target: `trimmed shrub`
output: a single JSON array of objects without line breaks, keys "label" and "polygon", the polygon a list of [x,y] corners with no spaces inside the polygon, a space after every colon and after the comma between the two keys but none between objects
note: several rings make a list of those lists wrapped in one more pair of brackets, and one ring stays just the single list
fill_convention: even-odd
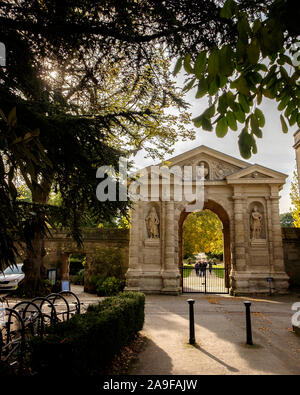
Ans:
[{"label": "trimmed shrub", "polygon": [[123,279],[118,279],[114,277],[109,277],[105,279],[99,279],[96,285],[96,292],[98,296],[112,296],[117,294],[123,290],[125,286],[125,280]]},{"label": "trimmed shrub", "polygon": [[145,295],[140,293],[133,293],[125,292],[117,296],[105,299],[98,304],[89,306],[86,313],[72,317],[69,321],[58,323],[48,328],[46,336],[42,339],[34,337],[31,342],[32,354],[32,363],[33,369],[42,375],[75,375],[79,376],[104,374],[107,367],[114,357],[125,345],[129,343],[136,333],[142,329],[144,321],[144,313]]}]

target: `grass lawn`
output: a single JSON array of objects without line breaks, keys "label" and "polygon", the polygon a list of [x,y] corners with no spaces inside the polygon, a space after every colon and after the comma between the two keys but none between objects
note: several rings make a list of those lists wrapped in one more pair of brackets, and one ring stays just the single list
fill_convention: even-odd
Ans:
[{"label": "grass lawn", "polygon": [[184,264],[183,267],[183,278],[185,278],[189,277],[194,267],[193,265],[188,265]]},{"label": "grass lawn", "polygon": [[213,265],[213,270],[216,276],[216,277],[220,278],[224,278],[225,271],[224,269],[224,265]]}]

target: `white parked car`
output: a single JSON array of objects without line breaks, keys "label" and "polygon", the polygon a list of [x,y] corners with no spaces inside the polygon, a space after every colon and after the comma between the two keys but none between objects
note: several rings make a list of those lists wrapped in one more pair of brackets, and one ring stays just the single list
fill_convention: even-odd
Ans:
[{"label": "white parked car", "polygon": [[24,279],[25,275],[22,270],[22,268],[23,264],[17,264],[17,266],[15,266],[9,267],[4,270],[2,274],[0,272],[0,290],[13,290],[17,288],[19,283]]}]

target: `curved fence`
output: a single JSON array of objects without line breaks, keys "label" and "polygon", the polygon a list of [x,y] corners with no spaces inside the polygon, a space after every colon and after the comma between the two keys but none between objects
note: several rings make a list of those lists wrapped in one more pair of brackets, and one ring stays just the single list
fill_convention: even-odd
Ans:
[{"label": "curved fence", "polygon": [[6,298],[0,298],[1,305],[3,306],[0,312],[0,360],[15,368],[20,372],[22,371],[25,361],[28,349],[28,340],[34,336],[43,337],[46,327],[57,322],[69,320],[72,316],[81,312],[81,303],[77,295],[70,291],[62,291],[58,293],[53,293],[45,297],[37,297],[29,301],[23,301],[16,303],[13,307],[9,307]]}]

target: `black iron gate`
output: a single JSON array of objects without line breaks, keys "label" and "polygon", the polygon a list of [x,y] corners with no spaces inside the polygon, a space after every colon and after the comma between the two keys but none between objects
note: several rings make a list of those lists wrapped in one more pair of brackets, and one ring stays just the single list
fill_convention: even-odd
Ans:
[{"label": "black iron gate", "polygon": [[206,268],[205,270],[196,270],[193,266],[188,265],[182,267],[182,292],[185,293],[226,294],[230,291],[226,286],[227,271],[225,267],[214,267],[210,269]]}]

